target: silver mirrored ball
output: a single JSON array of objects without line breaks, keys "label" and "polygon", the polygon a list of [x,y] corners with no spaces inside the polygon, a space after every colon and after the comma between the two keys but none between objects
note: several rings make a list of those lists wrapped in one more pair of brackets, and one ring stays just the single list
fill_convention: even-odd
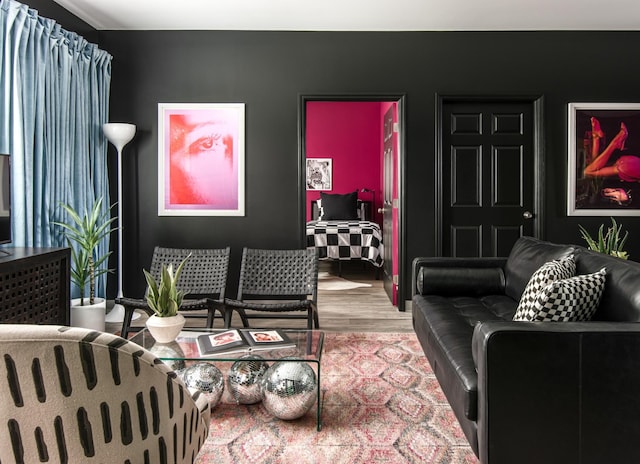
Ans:
[{"label": "silver mirrored ball", "polygon": [[279,419],[292,420],[303,416],[315,403],[317,395],[317,384],[315,371],[306,362],[286,361],[278,361],[271,366],[263,376],[261,383],[263,405],[268,412]]},{"label": "silver mirrored ball", "polygon": [[209,401],[211,409],[218,405],[224,391],[224,377],[221,371],[215,365],[205,362],[199,362],[186,368],[183,373],[182,378],[187,387],[198,390],[204,394]]},{"label": "silver mirrored ball", "polygon": [[[184,359],[185,355],[182,349],[176,341],[165,344],[159,344],[157,343],[148,350],[160,359],[172,370],[177,371],[185,368],[186,364]],[[173,359],[162,359],[163,358],[175,358]]]},{"label": "silver mirrored ball", "polygon": [[255,355],[249,355],[243,357],[232,365],[227,376],[227,383],[230,393],[238,404],[254,404],[261,401],[261,393],[260,380],[269,367],[268,363],[264,361],[262,357]]}]

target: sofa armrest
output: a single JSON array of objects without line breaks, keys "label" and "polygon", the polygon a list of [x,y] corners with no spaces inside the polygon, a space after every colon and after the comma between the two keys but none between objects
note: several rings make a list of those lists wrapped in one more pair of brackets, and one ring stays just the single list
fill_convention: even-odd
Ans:
[{"label": "sofa armrest", "polygon": [[474,331],[472,347],[478,373],[478,441],[481,462],[494,464],[555,462],[588,464],[640,462],[640,444],[637,439],[640,434],[640,403],[637,399],[640,386],[640,324],[624,322],[538,323],[489,321],[478,325]]},{"label": "sofa armrest", "polygon": [[489,294],[504,294],[505,279],[503,270],[506,262],[506,258],[458,258],[436,257],[420,257],[414,259],[412,277],[412,296],[419,294],[423,295],[432,294],[447,296],[477,296]]}]

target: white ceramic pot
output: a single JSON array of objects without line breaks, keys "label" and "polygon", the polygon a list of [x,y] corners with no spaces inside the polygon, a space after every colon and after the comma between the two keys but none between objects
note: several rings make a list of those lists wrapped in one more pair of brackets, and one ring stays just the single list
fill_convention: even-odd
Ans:
[{"label": "white ceramic pot", "polygon": [[169,343],[175,340],[185,324],[185,319],[180,313],[179,315],[168,317],[159,317],[155,315],[150,316],[146,321],[146,325],[149,331],[155,340],[160,343]]},{"label": "white ceramic pot", "polygon": [[89,300],[88,297],[84,299],[84,305],[80,305],[81,298],[71,299],[70,314],[70,325],[74,327],[79,327],[105,332],[106,299],[102,298],[94,298],[95,303],[92,305],[88,304]]}]

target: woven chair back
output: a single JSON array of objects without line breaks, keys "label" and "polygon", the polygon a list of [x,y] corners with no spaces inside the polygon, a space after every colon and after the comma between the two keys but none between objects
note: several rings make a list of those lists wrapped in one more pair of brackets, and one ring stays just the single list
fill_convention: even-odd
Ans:
[{"label": "woven chair back", "polygon": [[306,295],[315,303],[317,299],[318,261],[316,248],[288,250],[271,250],[244,248],[241,267],[238,291],[238,299],[266,297],[301,297]]},{"label": "woven chair back", "polygon": [[223,299],[226,285],[229,264],[230,248],[216,249],[183,249],[155,247],[149,272],[158,280],[160,277],[162,265],[173,264],[174,272],[182,261],[191,253],[191,257],[187,261],[181,273],[177,284],[178,290],[187,291],[186,299],[196,295],[205,295],[215,298]]}]

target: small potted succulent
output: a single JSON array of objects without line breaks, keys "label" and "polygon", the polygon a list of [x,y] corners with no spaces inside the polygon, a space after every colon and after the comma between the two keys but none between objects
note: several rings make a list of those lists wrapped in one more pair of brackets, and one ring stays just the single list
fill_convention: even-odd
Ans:
[{"label": "small potted succulent", "polygon": [[185,323],[184,317],[178,313],[186,292],[177,289],[177,283],[181,272],[187,260],[191,257],[190,253],[179,265],[174,274],[173,265],[162,265],[161,274],[159,283],[147,270],[143,270],[148,287],[146,298],[148,304],[154,313],[146,322],[146,326],[156,341],[162,343],[168,343],[174,341],[181,330]]},{"label": "small potted succulent", "polygon": [[611,218],[612,226],[607,229],[606,234],[604,231],[604,223],[599,227],[597,239],[592,238],[585,228],[579,225],[579,229],[583,238],[587,243],[589,249],[598,252],[611,255],[623,259],[628,259],[628,253],[623,249],[628,237],[629,232],[628,231],[622,236],[622,225],[618,225],[614,218]]},{"label": "small potted succulent", "polygon": [[[68,204],[60,204],[70,219],[68,223],[55,221],[52,223],[64,229],[64,235],[71,252],[71,279],[76,285],[80,292],[79,298],[71,299],[70,322],[72,326],[83,327],[104,332],[105,327],[106,300],[95,296],[95,281],[97,277],[112,271],[104,266],[111,252],[98,255],[97,250],[99,243],[113,231],[112,224],[118,217],[111,217],[109,211],[102,213],[102,198],[97,198],[90,211],[86,210],[81,214]],[[89,288],[88,298],[86,294],[87,284]]]}]

